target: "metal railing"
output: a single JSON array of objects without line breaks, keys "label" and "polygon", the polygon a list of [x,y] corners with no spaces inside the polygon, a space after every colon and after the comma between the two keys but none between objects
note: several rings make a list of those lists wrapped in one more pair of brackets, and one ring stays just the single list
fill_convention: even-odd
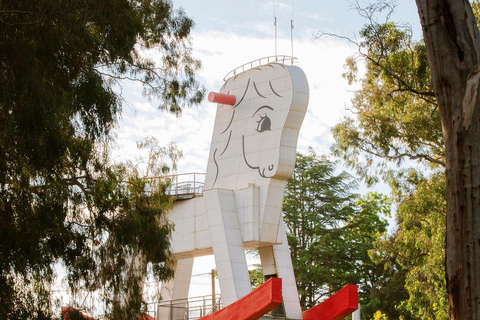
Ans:
[{"label": "metal railing", "polygon": [[275,55],[277,56],[272,56],[260,58],[247,63],[241,66],[236,68],[228,73],[223,80],[226,81],[230,78],[238,74],[250,69],[272,63],[277,63],[287,65],[285,64],[294,65],[298,65],[298,58],[282,55]]},{"label": "metal railing", "polygon": [[173,175],[160,178],[165,180],[169,182],[169,186],[166,192],[169,195],[175,196],[177,200],[189,199],[203,194],[205,178],[205,173],[188,173],[184,174]]},{"label": "metal railing", "polygon": [[222,302],[220,294],[214,295],[196,297],[185,299],[181,299],[166,301],[162,301],[157,304],[157,315],[156,320],[194,320],[208,315],[222,308]]}]

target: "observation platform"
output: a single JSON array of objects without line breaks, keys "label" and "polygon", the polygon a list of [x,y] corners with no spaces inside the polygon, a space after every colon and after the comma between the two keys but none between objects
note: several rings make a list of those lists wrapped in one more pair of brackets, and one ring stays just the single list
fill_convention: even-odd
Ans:
[{"label": "observation platform", "polygon": [[222,79],[226,82],[229,79],[247,70],[266,65],[273,63],[277,63],[279,64],[297,66],[298,64],[298,58],[290,56],[280,55],[270,56],[257,59],[251,61],[234,69],[227,73],[227,75]]},{"label": "observation platform", "polygon": [[181,174],[162,177],[169,185],[168,189],[166,191],[167,194],[173,196],[177,201],[191,199],[203,195],[205,178],[206,173],[184,173],[186,174]]}]

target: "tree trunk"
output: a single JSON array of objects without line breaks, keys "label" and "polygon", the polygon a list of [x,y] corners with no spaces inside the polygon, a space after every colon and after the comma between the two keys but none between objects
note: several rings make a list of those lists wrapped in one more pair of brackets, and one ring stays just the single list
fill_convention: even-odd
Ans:
[{"label": "tree trunk", "polygon": [[480,102],[479,86],[480,82],[480,43],[477,25],[468,0],[416,0],[423,31],[434,86],[441,115],[445,141],[447,193],[446,277],[451,319],[480,319],[480,116],[479,112]]}]

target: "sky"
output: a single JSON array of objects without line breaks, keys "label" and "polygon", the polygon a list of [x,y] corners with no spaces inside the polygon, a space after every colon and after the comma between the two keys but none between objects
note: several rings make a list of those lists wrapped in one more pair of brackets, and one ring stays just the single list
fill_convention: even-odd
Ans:
[{"label": "sky", "polygon": [[[345,108],[349,106],[353,90],[341,76],[346,58],[355,54],[357,48],[347,41],[334,37],[324,37],[314,40],[312,35],[320,31],[354,39],[360,30],[368,21],[359,16],[350,0],[325,1],[303,0],[254,0],[231,1],[209,0],[172,0],[176,8],[180,7],[196,22],[192,35],[193,56],[202,61],[203,68],[198,74],[198,80],[209,91],[219,91],[223,83],[223,77],[231,70],[252,60],[275,55],[275,38],[274,15],[277,19],[277,54],[292,56],[290,21],[293,16],[293,55],[298,58],[298,64],[306,74],[310,89],[309,107],[298,139],[298,152],[304,152],[311,146],[319,155],[330,155],[330,147],[334,141],[330,129],[345,116],[351,116]],[[205,172],[212,133],[216,106],[206,100],[199,105],[185,110],[180,118],[157,110],[158,101],[150,101],[141,96],[142,88],[137,83],[124,83],[122,93],[128,103],[124,107],[122,117],[115,132],[116,139],[115,160],[134,159],[139,153],[135,143],[146,137],[155,137],[164,146],[174,141],[183,152],[184,157],[178,164],[178,173]],[[190,296],[210,294],[210,279],[207,274],[214,265],[211,257],[195,260],[192,285]],[[409,24],[413,27],[415,39],[421,38],[421,29],[414,0],[399,0],[392,21]]]},{"label": "sky", "polygon": [[[349,115],[345,108],[349,105],[353,90],[341,76],[345,59],[356,53],[356,47],[347,41],[333,37],[324,37],[313,41],[313,34],[320,31],[353,38],[367,21],[359,16],[349,0],[326,1],[300,0],[273,1],[265,0],[222,1],[218,0],[174,0],[174,7],[183,9],[196,23],[192,35],[192,44],[194,56],[202,61],[203,68],[198,75],[198,80],[209,91],[218,91],[223,83],[223,77],[231,70],[252,60],[275,55],[275,45],[274,12],[277,19],[277,54],[282,55],[292,55],[290,32],[290,23],[293,14],[294,26],[293,55],[298,58],[299,65],[306,73],[310,89],[310,99],[309,108],[303,124],[298,143],[298,151],[303,152],[310,146],[319,154],[329,154],[333,140],[330,130],[343,116]],[[131,158],[138,154],[135,143],[148,136],[156,137],[162,146],[174,141],[183,150],[184,158],[180,161],[178,172],[205,172],[214,119],[215,105],[205,100],[202,104],[183,111],[183,115],[179,118],[157,110],[158,101],[149,101],[141,96],[142,89],[138,83],[124,83],[122,93],[127,101],[116,134],[116,155],[118,159]],[[414,0],[400,0],[393,16],[394,21],[411,23],[416,35],[420,36],[420,26]]]}]

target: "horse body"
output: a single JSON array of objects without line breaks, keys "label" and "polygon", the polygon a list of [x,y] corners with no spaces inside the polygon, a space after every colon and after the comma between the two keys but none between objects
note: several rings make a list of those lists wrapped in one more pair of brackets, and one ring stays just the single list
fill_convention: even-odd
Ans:
[{"label": "horse body", "polygon": [[[293,173],[298,135],[308,104],[308,83],[301,68],[274,63],[248,70],[226,81],[220,92],[235,96],[235,105],[218,104],[203,196],[175,202],[170,218],[176,227],[172,235],[172,248],[176,269],[175,278],[162,285],[161,293],[164,300],[187,298],[194,257],[214,254],[222,296],[225,306],[250,293],[251,288],[244,249],[258,248],[265,277],[277,276],[282,278],[284,308],[288,319],[302,319],[299,301],[282,216],[283,196],[286,182]],[[170,315],[163,309],[160,319],[170,319]],[[179,313],[172,319],[183,319]]]}]

